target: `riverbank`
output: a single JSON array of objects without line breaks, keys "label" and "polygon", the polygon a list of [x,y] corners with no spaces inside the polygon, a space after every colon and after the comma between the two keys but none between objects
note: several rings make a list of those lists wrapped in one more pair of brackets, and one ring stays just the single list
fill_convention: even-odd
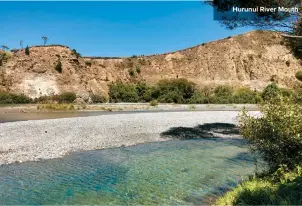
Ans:
[{"label": "riverbank", "polygon": [[[236,124],[237,111],[203,111],[201,112],[177,112],[143,113],[121,114],[70,118],[43,120],[34,120],[4,123],[0,124],[0,139],[1,143],[0,148],[0,165],[17,162],[36,161],[61,157],[72,152],[127,146],[150,142],[166,141],[172,138],[168,135],[162,135],[175,128],[185,132],[192,133],[193,136],[199,134],[198,138],[202,138],[201,134],[205,134],[193,129],[197,126],[209,123],[221,123]],[[212,137],[239,137],[238,134],[227,135],[222,133],[212,132],[208,129],[209,133],[213,133]]]},{"label": "riverbank", "polygon": [[[102,104],[88,104],[82,105],[72,104],[74,110],[77,111],[239,111],[245,108],[251,111],[255,111],[259,110],[258,105],[254,104],[159,104],[155,106],[152,106],[148,103],[104,103]],[[2,104],[0,107],[0,114],[11,113],[21,113],[42,112],[47,112],[55,110],[51,110],[41,109],[41,104]]]}]

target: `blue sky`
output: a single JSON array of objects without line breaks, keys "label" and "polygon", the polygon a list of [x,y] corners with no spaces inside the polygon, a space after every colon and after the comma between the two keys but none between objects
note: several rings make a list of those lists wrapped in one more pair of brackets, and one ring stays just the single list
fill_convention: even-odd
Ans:
[{"label": "blue sky", "polygon": [[156,54],[173,51],[189,47],[206,42],[249,31],[250,29],[246,28],[242,28],[230,31],[221,26],[219,22],[213,20],[213,8],[200,2],[0,2],[0,17],[1,21],[0,36],[0,45],[6,45],[10,48],[20,48],[19,43],[22,39],[25,46],[38,45],[43,43],[41,36],[47,36],[49,39],[48,44],[63,44],[75,49],[83,55],[88,56],[124,56]]}]

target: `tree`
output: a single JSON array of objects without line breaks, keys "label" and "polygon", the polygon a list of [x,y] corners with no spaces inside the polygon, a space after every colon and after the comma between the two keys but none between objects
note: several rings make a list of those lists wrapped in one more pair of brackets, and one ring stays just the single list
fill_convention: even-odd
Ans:
[{"label": "tree", "polygon": [[[233,29],[239,27],[251,26],[253,27],[281,32],[281,33],[286,39],[293,53],[298,57],[302,58],[302,18],[301,20],[302,13],[301,0],[248,0],[250,1],[242,0],[215,0],[206,3],[213,6],[216,14],[220,17],[219,19],[223,25],[230,29]],[[231,11],[236,7],[241,8],[258,8],[256,7],[276,8],[276,12],[250,12],[248,16],[241,13]],[[279,11],[278,7],[291,8],[298,8],[298,12],[283,12]]]},{"label": "tree", "polygon": [[23,48],[23,40],[20,40],[20,46],[22,50]]},{"label": "tree", "polygon": [[42,38],[44,42],[44,46],[45,46],[48,40],[48,37],[44,36],[42,36]]},{"label": "tree", "polygon": [[2,47],[3,51],[5,51],[9,49],[10,48],[5,45],[0,46]]},{"label": "tree", "polygon": [[297,22],[300,18],[299,13],[293,12],[266,12],[252,11],[250,16],[248,16],[252,18],[242,18],[238,12],[232,12],[232,19],[228,19],[227,17],[233,9],[234,7],[243,8],[254,8],[258,7],[277,8],[279,7],[290,8],[300,5],[300,0],[252,0],[248,1],[244,0],[214,0],[208,3],[214,7],[216,12],[220,13],[223,17],[220,22],[228,28],[233,29],[238,27],[247,26],[252,26],[264,28],[269,29],[276,29],[284,32],[291,33],[294,29]]},{"label": "tree", "polygon": [[25,53],[26,55],[30,55],[30,51],[28,45],[25,49]]}]

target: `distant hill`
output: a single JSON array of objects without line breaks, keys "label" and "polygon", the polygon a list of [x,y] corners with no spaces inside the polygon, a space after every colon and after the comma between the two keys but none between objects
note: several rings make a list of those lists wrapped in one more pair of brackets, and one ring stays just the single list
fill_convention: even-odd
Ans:
[{"label": "distant hill", "polygon": [[[253,31],[244,34],[203,44],[190,48],[165,54],[124,58],[88,57],[76,57],[69,47],[57,45],[31,47],[29,56],[25,54],[24,50],[14,50],[2,64],[0,74],[0,89],[23,93],[33,97],[66,91],[74,91],[80,96],[86,96],[90,93],[107,93],[109,83],[117,81],[130,82],[145,81],[149,83],[155,83],[162,78],[186,78],[201,86],[206,85],[215,86],[219,84],[228,84],[237,87],[245,85],[255,89],[261,89],[267,85],[273,77],[280,85],[286,87],[294,87],[297,83],[294,76],[297,71],[302,68],[300,60],[296,59],[284,45],[284,39],[276,33],[267,31]],[[62,73],[54,70],[59,60],[62,64]],[[130,75],[130,70],[134,70],[134,76]]]}]

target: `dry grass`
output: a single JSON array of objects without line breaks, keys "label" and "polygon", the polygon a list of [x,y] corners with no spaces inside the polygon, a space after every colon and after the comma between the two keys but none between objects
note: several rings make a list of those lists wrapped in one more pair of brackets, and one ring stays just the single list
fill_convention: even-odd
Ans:
[{"label": "dry grass", "polygon": [[37,106],[37,109],[40,110],[54,110],[58,111],[63,110],[75,110],[75,108],[73,104],[41,104]]}]

